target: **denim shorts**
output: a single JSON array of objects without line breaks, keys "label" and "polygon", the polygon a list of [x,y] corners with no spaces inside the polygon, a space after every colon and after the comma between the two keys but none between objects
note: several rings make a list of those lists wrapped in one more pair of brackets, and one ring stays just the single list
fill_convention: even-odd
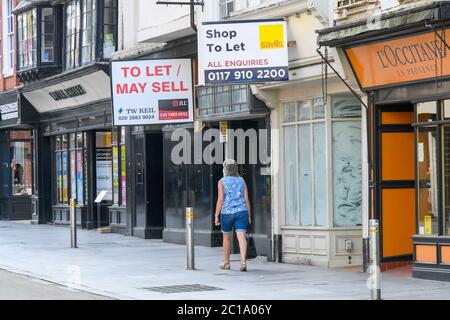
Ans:
[{"label": "denim shorts", "polygon": [[221,225],[221,229],[223,233],[231,233],[234,226],[235,231],[247,232],[249,214],[247,210],[243,210],[245,211],[238,212],[231,214],[222,214],[220,215]]}]

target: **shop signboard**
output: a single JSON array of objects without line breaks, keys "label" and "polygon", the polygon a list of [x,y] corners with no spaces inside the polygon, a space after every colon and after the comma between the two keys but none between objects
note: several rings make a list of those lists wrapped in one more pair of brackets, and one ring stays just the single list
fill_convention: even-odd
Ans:
[{"label": "shop signboard", "polygon": [[199,85],[262,83],[289,80],[287,34],[287,23],[283,20],[277,19],[275,20],[258,20],[215,22],[205,22],[200,26],[198,36],[199,68]]},{"label": "shop signboard", "polygon": [[13,119],[17,119],[18,117],[18,102],[11,102],[13,103],[3,104],[5,105],[0,105],[0,121],[3,121]]},{"label": "shop signboard", "polygon": [[164,124],[186,122],[193,122],[192,64],[190,59],[164,59],[162,60],[149,60],[115,61],[111,62],[112,89],[114,125],[120,126],[129,125]]},{"label": "shop signboard", "polygon": [[[375,88],[423,81],[429,79],[444,78],[450,76],[450,56],[444,42],[432,31],[410,36],[350,47],[345,49],[347,56],[360,85],[362,89],[371,89]],[[450,29],[446,29],[445,32],[439,31],[442,39],[450,39]]]}]

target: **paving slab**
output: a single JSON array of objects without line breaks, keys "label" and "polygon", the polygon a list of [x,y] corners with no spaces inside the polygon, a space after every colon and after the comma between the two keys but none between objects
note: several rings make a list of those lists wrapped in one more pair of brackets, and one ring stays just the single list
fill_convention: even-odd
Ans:
[{"label": "paving slab", "polygon": [[[69,228],[49,225],[34,225],[0,221],[0,269],[24,275],[95,294],[117,299],[180,299],[185,300],[208,299],[217,300],[238,299],[261,300],[338,299],[369,299],[369,290],[367,285],[368,275],[354,270],[346,272],[339,270],[312,266],[267,262],[264,256],[248,262],[248,272],[239,272],[239,255],[232,255],[231,271],[224,271],[217,269],[222,257],[222,248],[195,247],[196,270],[192,271],[186,270],[186,246],[171,244],[158,240],[147,240],[111,233],[101,234],[95,231],[78,230],[78,249],[69,248]],[[450,282],[431,281],[387,274],[382,274],[382,298],[387,299],[450,299]],[[154,291],[163,286],[186,286],[197,285],[218,288],[213,291],[198,291],[167,293]]]}]

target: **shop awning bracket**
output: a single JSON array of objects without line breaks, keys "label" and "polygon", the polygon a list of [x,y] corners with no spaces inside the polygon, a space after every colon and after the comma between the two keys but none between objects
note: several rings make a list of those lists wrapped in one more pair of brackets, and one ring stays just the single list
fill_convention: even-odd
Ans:
[{"label": "shop awning bracket", "polygon": [[329,66],[338,77],[346,86],[352,93],[360,102],[367,110],[368,108],[368,107],[361,97],[347,82],[332,65],[328,59],[323,55],[321,51],[320,52],[321,47],[320,47],[316,49],[316,51],[320,56],[325,63]]}]

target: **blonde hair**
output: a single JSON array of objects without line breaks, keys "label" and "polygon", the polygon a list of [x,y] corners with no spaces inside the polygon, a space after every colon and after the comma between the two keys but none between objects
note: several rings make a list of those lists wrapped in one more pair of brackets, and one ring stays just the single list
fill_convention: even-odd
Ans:
[{"label": "blonde hair", "polygon": [[232,159],[226,159],[223,163],[223,175],[226,176],[239,176],[238,170],[238,166],[236,161]]}]

